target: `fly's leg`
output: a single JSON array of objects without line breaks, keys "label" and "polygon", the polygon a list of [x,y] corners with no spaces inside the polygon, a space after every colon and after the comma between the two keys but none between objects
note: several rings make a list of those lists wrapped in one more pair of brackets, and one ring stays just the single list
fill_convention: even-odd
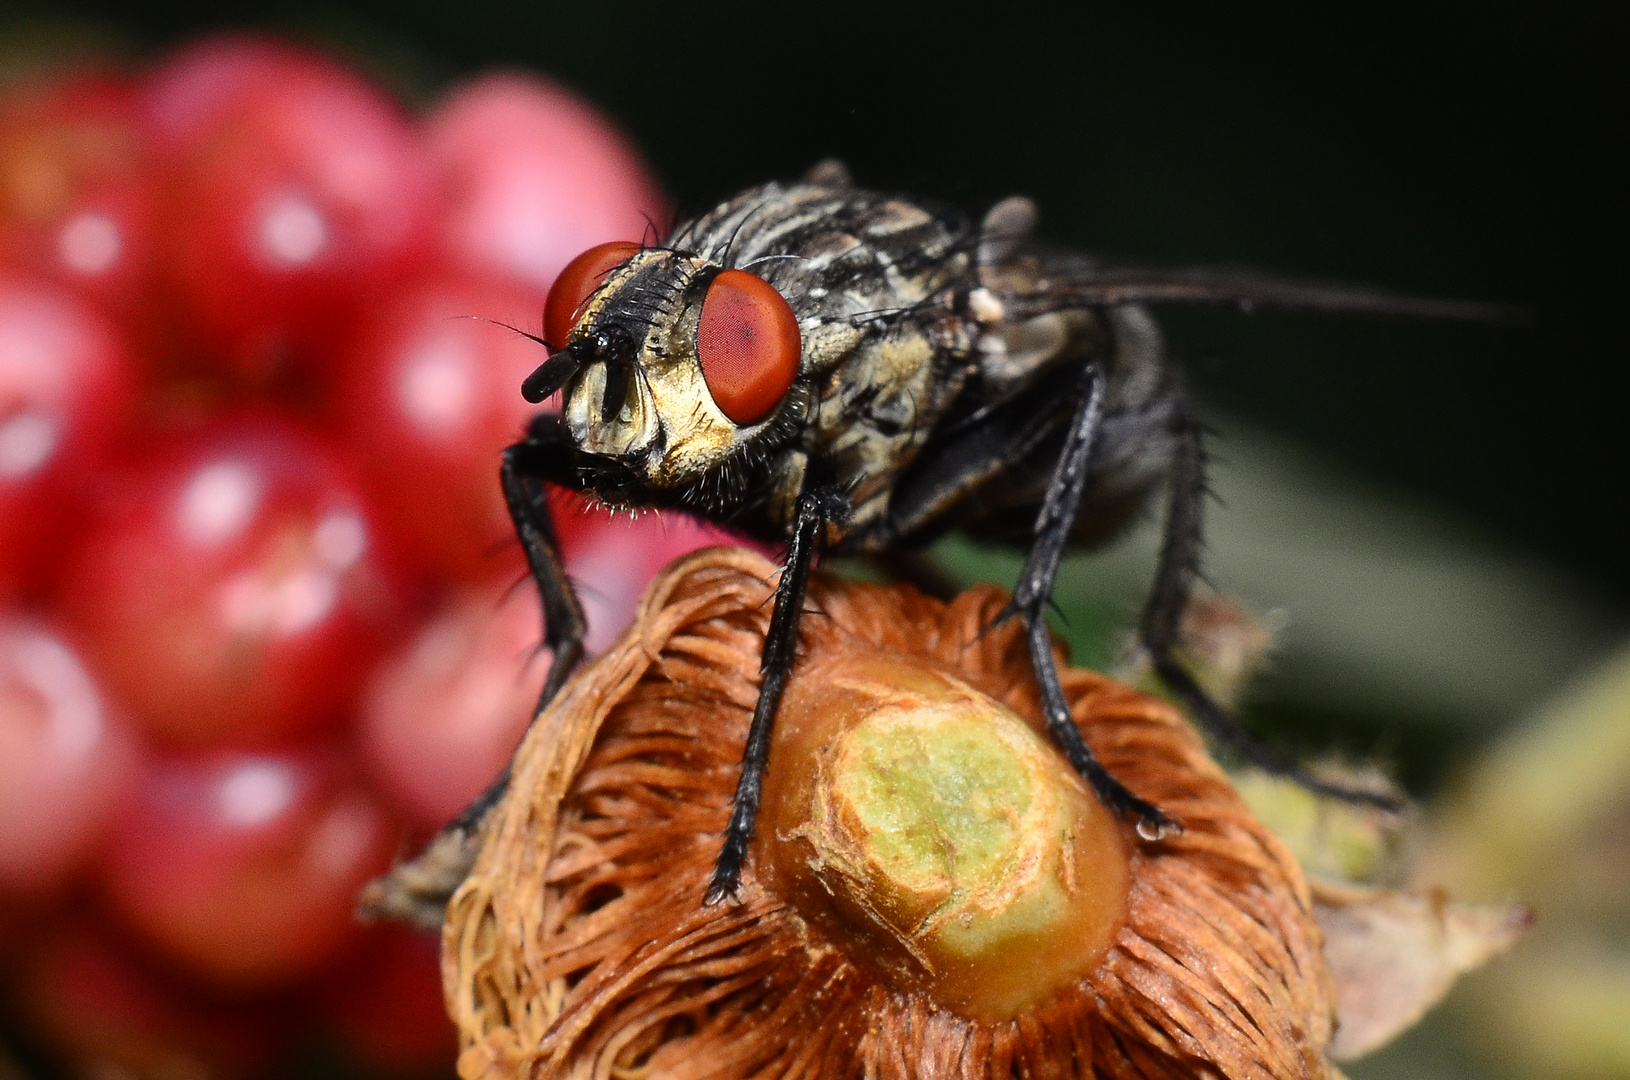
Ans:
[{"label": "fly's leg", "polygon": [[[552,650],[552,661],[533,713],[534,720],[547,707],[582,657],[587,618],[566,575],[542,483],[569,481],[570,455],[561,453],[565,441],[559,437],[558,418],[550,416],[550,424],[538,423],[528,438],[505,449],[501,459],[500,480],[506,504],[541,599],[543,643]],[[492,784],[448,827],[472,831],[506,792],[510,771],[508,764]]]},{"label": "fly's leg", "polygon": [[1042,695],[1047,730],[1066,757],[1110,810],[1122,817],[1134,817],[1139,835],[1152,840],[1181,827],[1154,805],[1134,795],[1097,760],[1073,720],[1061,686],[1045,613],[1088,477],[1092,447],[1103,415],[1104,377],[1096,363],[1089,364],[1082,370],[1084,397],[1071,426],[1034,527],[1034,537],[1012,599],[997,621],[1017,614],[1023,617],[1031,661]]},{"label": "fly's leg", "polygon": [[794,527],[785,562],[775,594],[773,611],[761,659],[761,688],[747,736],[739,779],[725,838],[704,901],[711,906],[735,895],[760,804],[775,715],[795,658],[799,626],[812,560],[830,521],[841,521],[850,509],[842,494],[824,488],[806,492],[799,497]]},{"label": "fly's leg", "polygon": [[[556,415],[540,416],[530,428],[527,438],[503,451],[500,473],[503,494],[542,601],[544,643],[552,649],[552,661],[533,714],[534,720],[552,700],[582,656],[586,622],[583,610],[565,573],[545,495],[545,481],[578,488],[570,445]],[[434,838],[416,859],[400,864],[365,890],[359,906],[365,916],[401,918],[428,928],[439,927],[452,894],[464,880],[479,853],[479,825],[506,793],[511,772],[508,764],[492,784]]]},{"label": "fly's leg", "polygon": [[505,501],[542,601],[544,643],[553,651],[553,658],[533,715],[537,716],[548,705],[582,657],[587,621],[574,589],[566,575],[543,487],[545,482],[573,488],[582,487],[574,468],[570,443],[556,415],[535,421],[526,439],[505,449],[499,473]]},{"label": "fly's leg", "polygon": [[1173,654],[1179,640],[1181,621],[1191,595],[1201,553],[1201,513],[1205,496],[1204,459],[1199,426],[1187,419],[1180,430],[1171,475],[1170,507],[1154,587],[1141,622],[1140,636],[1157,677],[1179,698],[1210,737],[1231,747],[1263,771],[1291,779],[1312,792],[1396,812],[1403,810],[1403,802],[1389,794],[1351,787],[1324,780],[1264,745],[1225,709],[1215,703]]}]

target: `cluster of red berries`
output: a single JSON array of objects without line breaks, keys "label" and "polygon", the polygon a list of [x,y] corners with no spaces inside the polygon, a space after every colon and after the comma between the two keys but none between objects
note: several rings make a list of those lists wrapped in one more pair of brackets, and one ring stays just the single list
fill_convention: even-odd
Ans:
[{"label": "cluster of red berries", "polygon": [[[245,1075],[271,1067],[292,1042],[323,1036],[382,1068],[446,1065],[450,1048],[431,941],[352,922],[357,888],[445,822],[499,771],[522,731],[543,673],[538,608],[497,492],[496,462],[531,414],[517,390],[543,350],[500,323],[537,331],[551,280],[573,256],[598,242],[639,239],[666,210],[640,159],[602,117],[563,90],[525,75],[493,75],[460,85],[421,119],[344,65],[301,48],[259,39],[208,38],[140,72],[72,73],[10,90],[0,101],[0,959],[13,1016],[50,1052],[136,1074]],[[671,518],[628,521],[585,510],[564,515],[562,540],[591,612],[591,648],[618,633],[646,579],[671,557],[711,539],[699,526]]]}]

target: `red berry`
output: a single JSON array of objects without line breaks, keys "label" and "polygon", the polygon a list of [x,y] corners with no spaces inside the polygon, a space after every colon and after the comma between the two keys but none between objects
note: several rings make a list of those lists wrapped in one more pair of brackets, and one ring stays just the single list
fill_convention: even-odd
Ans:
[{"label": "red berry", "polygon": [[227,1080],[260,1075],[286,1042],[288,1023],[283,1011],[265,1002],[225,1003],[218,994],[205,995],[183,985],[142,958],[101,924],[78,916],[36,933],[22,960],[13,969],[22,1013],[30,1025],[30,1033],[70,1067],[71,1075],[90,1077],[209,1077]]},{"label": "red berry", "polygon": [[[416,638],[380,667],[363,699],[360,742],[371,772],[396,804],[414,823],[435,828],[452,819],[500,773],[525,731],[551,659],[542,649],[541,609],[534,586],[505,577],[455,596],[423,627]],[[605,511],[560,499],[556,516],[571,527],[566,570],[578,585],[589,623],[587,645],[592,652],[606,648],[628,625],[648,581],[672,559],[702,546],[734,541],[726,532],[679,514],[645,515],[636,520],[610,517]]]},{"label": "red berry", "polygon": [[405,615],[380,532],[342,461],[313,438],[268,416],[220,419],[195,435],[171,442],[120,478],[98,520],[84,533],[65,573],[61,608],[94,667],[140,728],[157,738],[183,745],[260,745],[317,729],[337,719],[374,660],[395,635]]},{"label": "red berry", "polygon": [[587,649],[592,653],[603,651],[619,637],[631,620],[647,585],[668,563],[693,550],[713,545],[744,543],[740,537],[719,526],[679,513],[644,513],[633,519],[613,514],[590,503],[580,503],[572,541],[564,545],[567,576],[580,585],[579,594],[588,618]]},{"label": "red berry", "polygon": [[388,1076],[452,1075],[457,1051],[457,1036],[442,1000],[438,937],[395,926],[381,926],[370,931],[365,945],[324,988],[320,1003],[322,1013],[350,1057],[374,1072]]},{"label": "red berry", "polygon": [[292,83],[328,80],[349,81],[356,78],[324,54],[275,38],[253,34],[223,33],[198,38],[170,54],[143,77],[140,99],[141,114],[148,136],[161,151],[169,152],[198,140],[246,97],[267,94]]},{"label": "red berry", "polygon": [[107,319],[81,300],[54,286],[0,274],[0,594],[37,586],[38,577],[62,543],[61,530],[74,491],[93,482],[109,447],[125,422],[134,392],[131,356]]},{"label": "red berry", "polygon": [[143,140],[133,91],[122,79],[96,75],[53,84],[25,85],[0,101],[0,263],[67,283],[115,312],[133,326],[145,326],[150,316],[142,307],[150,298],[155,223],[151,156]]},{"label": "red berry", "polygon": [[543,300],[539,292],[487,278],[442,275],[419,281],[379,305],[362,324],[343,358],[337,401],[337,423],[366,472],[386,522],[426,567],[466,582],[485,580],[499,568],[523,569],[498,481],[501,451],[523,435],[528,419],[539,410],[521,399],[519,384],[547,356],[542,347],[504,326],[536,327]]},{"label": "red berry", "polygon": [[[221,365],[253,381],[267,380],[300,365],[318,365],[329,355],[358,306],[414,268],[428,248],[437,199],[431,171],[408,117],[381,91],[340,66],[298,52],[289,61],[256,53],[244,68],[234,68],[228,59],[187,53],[153,73],[149,107],[155,125],[177,141],[167,155],[165,194],[176,295],[210,365]],[[194,85],[202,102],[187,102],[187,86]]]},{"label": "red berry", "polygon": [[39,892],[60,883],[104,837],[112,814],[137,771],[134,742],[109,714],[107,702],[72,649],[44,626],[0,611],[0,891]]},{"label": "red berry", "polygon": [[416,638],[380,668],[363,700],[360,743],[370,770],[395,803],[414,823],[432,828],[444,825],[484,790],[508,762],[530,720],[550,657],[538,649],[541,638],[540,605],[532,587],[513,588],[510,578],[493,585],[460,593],[423,627]]},{"label": "red berry", "polygon": [[544,291],[568,262],[593,245],[612,240],[636,241],[664,230],[668,219],[667,203],[635,150],[605,117],[564,88],[534,76],[505,73],[476,78],[451,94],[428,118],[429,150],[449,183],[450,205],[444,218],[444,242],[457,258],[474,267],[513,275]]},{"label": "red berry", "polygon": [[384,811],[369,794],[347,781],[337,752],[306,749],[264,754],[224,752],[156,759],[143,777],[135,803],[120,824],[108,863],[106,885],[111,903],[123,920],[187,969],[214,982],[238,988],[264,987],[288,982],[323,965],[356,934],[353,911],[357,889],[387,866],[396,834]]}]

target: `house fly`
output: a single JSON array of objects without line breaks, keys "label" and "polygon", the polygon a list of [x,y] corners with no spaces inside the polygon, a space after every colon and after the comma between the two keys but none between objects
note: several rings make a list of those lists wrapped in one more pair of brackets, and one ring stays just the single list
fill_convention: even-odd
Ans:
[{"label": "house fly", "polygon": [[[1004,617],[1021,618],[1050,736],[1111,812],[1131,821],[1146,843],[1182,826],[1099,764],[1069,717],[1044,615],[1066,549],[1112,538],[1162,485],[1169,491],[1163,546],[1138,635],[1156,674],[1205,730],[1263,766],[1329,794],[1391,807],[1389,794],[1335,787],[1264,748],[1210,698],[1173,653],[1199,563],[1204,479],[1201,426],[1149,307],[1206,303],[1435,318],[1497,318],[1489,305],[1404,298],[1365,288],[1294,281],[1247,271],[1129,269],[1034,240],[1035,207],[1023,197],[998,202],[978,225],[950,210],[856,187],[840,164],[825,161],[797,182],[759,185],[676,227],[660,245],[600,244],[565,268],[547,300],[542,338],[550,353],[521,388],[529,402],[561,393],[561,411],[540,415],[502,458],[502,489],[544,604],[544,639],[554,652],[539,708],[553,697],[583,653],[584,613],[562,566],[545,496],[546,484],[584,491],[611,508],[684,510],[786,547],[761,663],[762,681],[729,821],[705,902],[716,903],[735,893],[752,834],[777,706],[792,667],[807,577],[816,554],[888,556],[920,547],[952,529],[994,540],[1026,535],[1029,552]],[[434,923],[473,859],[476,826],[504,789],[503,777],[415,862],[399,867],[373,907]]]}]

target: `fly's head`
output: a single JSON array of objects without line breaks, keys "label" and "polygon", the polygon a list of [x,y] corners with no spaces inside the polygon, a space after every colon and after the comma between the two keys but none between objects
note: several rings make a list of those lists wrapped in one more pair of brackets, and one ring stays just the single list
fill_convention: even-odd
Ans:
[{"label": "fly's head", "polygon": [[556,351],[523,383],[522,394],[534,403],[561,389],[565,428],[580,451],[613,463],[638,483],[657,488],[678,487],[717,467],[767,430],[798,378],[803,343],[797,319],[786,299],[762,278],[675,251],[614,242],[590,249],[565,268],[552,289],[545,310],[545,338]]}]

